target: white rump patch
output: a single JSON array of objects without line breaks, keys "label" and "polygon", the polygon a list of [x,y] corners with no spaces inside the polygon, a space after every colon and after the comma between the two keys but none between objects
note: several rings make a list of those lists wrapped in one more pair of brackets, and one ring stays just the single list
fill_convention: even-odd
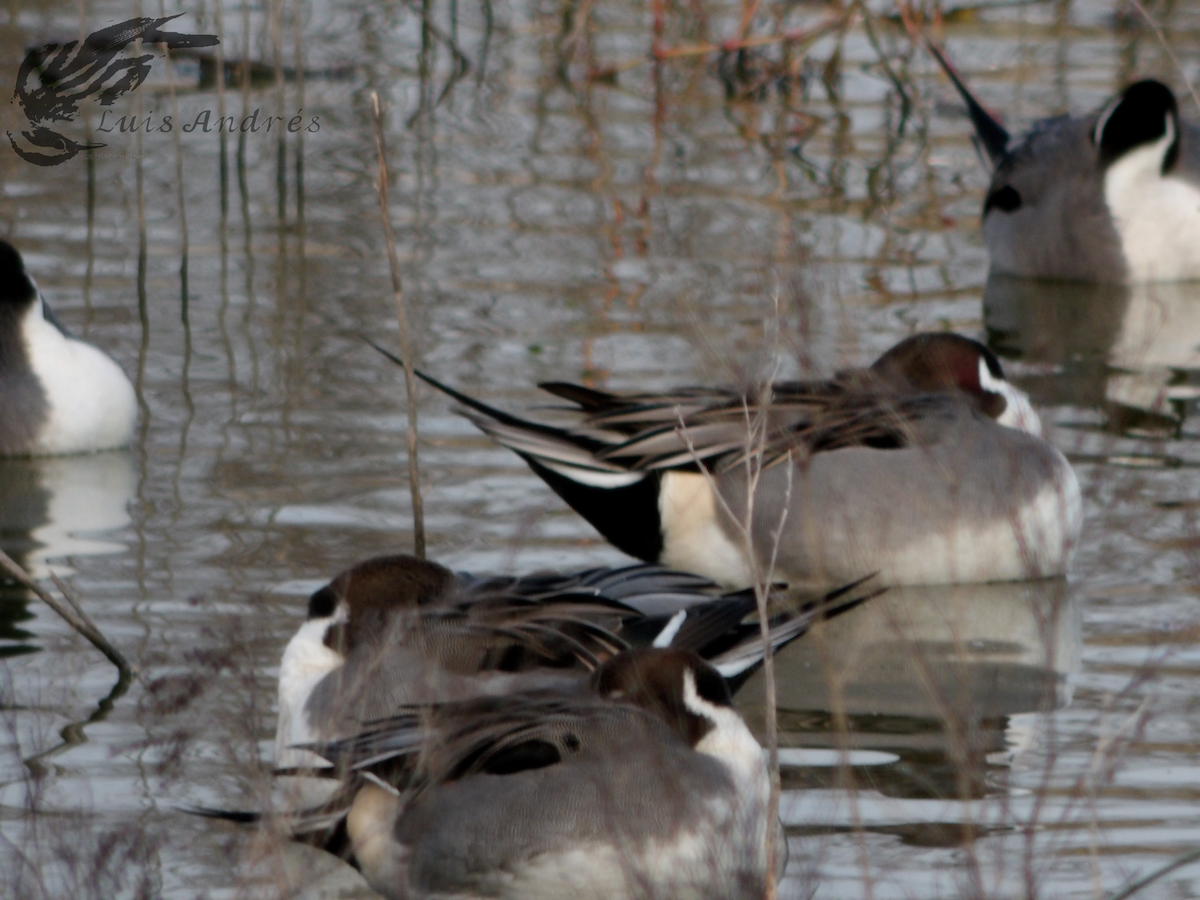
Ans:
[{"label": "white rump patch", "polygon": [[281,662],[278,691],[278,717],[275,748],[275,765],[279,768],[304,767],[326,767],[329,763],[310,751],[296,749],[293,745],[311,742],[322,737],[314,732],[308,720],[306,705],[316,685],[326,676],[344,664],[344,658],[323,643],[328,628],[339,621],[345,621],[347,613],[340,603],[334,616],[306,621],[288,643]]}]

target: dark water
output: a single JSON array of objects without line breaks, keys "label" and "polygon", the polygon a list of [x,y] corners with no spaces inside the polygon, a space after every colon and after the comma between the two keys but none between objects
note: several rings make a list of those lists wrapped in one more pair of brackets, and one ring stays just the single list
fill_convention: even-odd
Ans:
[{"label": "dark water", "polygon": [[[1037,402],[1084,484],[1088,519],[1069,583],[894,591],[780,659],[786,821],[793,837],[784,897],[1100,896],[1200,843],[1196,798],[1200,682],[1195,394],[1200,385],[1200,286],[1118,293],[989,282],[977,217],[984,179],[950,88],[889,20],[859,21],[795,54],[783,79],[777,45],[724,72],[733,89],[763,88],[731,103],[713,54],[647,65],[652,23],[641,5],[597,4],[584,28],[551,3],[437,6],[433,33],[406,4],[324,2],[200,8],[171,27],[221,34],[227,56],[266,63],[264,78],[218,91],[194,60],[155,61],[151,78],[115,108],[157,130],[101,132],[104,158],[40,168],[0,150],[0,234],[14,241],[64,324],[108,350],[136,380],[144,407],[133,448],[91,458],[0,463],[0,539],[35,572],[58,571],[144,677],[115,698],[112,667],[38,603],[14,588],[0,592],[0,879],[3,896],[275,896],[289,883],[310,897],[367,894],[343,866],[175,811],[176,803],[253,806],[273,733],[274,667],[312,588],[359,557],[411,547],[401,383],[363,336],[394,344],[397,328],[379,208],[371,91],[384,105],[393,226],[419,359],[438,376],[503,406],[535,406],[534,382],[562,378],[615,389],[719,382],[771,370],[785,376],[866,361],[913,329],[948,327],[988,339]],[[421,394],[421,464],[431,555],[472,571],[584,566],[622,561],[509,454],[490,445],[436,396]],[[1180,79],[1150,30],[1115,27],[1112,4],[1063,1],[948,16],[947,45],[984,98],[1019,126],[1045,114],[1095,107],[1135,73]],[[82,29],[75,6],[10,3],[0,35],[5,73],[14,73],[25,46],[138,16],[135,6],[91,3]],[[670,8],[663,42],[676,47],[736,32],[735,5]],[[1157,5],[1187,76],[1197,78],[1200,7]],[[1195,897],[1200,866],[1178,870],[1141,896]],[[283,115],[271,131],[204,132],[222,113],[242,120]],[[828,10],[804,3],[782,12],[781,29],[815,26]],[[452,33],[471,67],[456,83]],[[753,683],[743,694],[747,714],[761,720]]]}]

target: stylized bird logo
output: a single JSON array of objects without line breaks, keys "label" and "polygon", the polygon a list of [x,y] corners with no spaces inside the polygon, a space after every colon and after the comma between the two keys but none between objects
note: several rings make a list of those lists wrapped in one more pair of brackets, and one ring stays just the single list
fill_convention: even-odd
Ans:
[{"label": "stylized bird logo", "polygon": [[220,44],[217,35],[189,35],[160,31],[160,27],[183,13],[161,18],[135,18],[94,32],[81,42],[49,43],[28,51],[19,69],[13,97],[30,126],[20,131],[23,143],[9,130],[8,135],[15,152],[28,162],[43,166],[53,166],[72,158],[81,151],[105,147],[103,143],[81,144],[52,129],[53,123],[73,121],[78,115],[80,101],[97,96],[100,106],[112,106],[116,100],[140,86],[149,74],[152,54],[118,59],[119,52],[139,38],[146,44],[165,44],[168,49],[200,48]]}]

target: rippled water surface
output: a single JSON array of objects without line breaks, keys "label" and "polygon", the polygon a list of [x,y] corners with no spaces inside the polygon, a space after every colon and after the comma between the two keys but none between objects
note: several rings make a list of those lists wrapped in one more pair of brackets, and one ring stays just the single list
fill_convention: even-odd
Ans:
[{"label": "rippled water surface", "polygon": [[[83,458],[0,462],[0,544],[38,574],[60,573],[142,677],[115,689],[113,668],[42,605],[10,585],[0,599],[0,895],[20,897],[151,896],[370,895],[350,871],[320,855],[177,812],[176,804],[254,805],[274,729],[273,684],[279,655],[313,588],[356,559],[412,546],[402,383],[364,337],[395,345],[397,325],[379,206],[371,91],[382,100],[397,253],[419,361],[446,381],[516,410],[537,405],[536,381],[561,378],[619,390],[818,372],[863,362],[916,328],[951,328],[987,339],[1037,402],[1084,484],[1087,521],[1069,583],[895,590],[789,650],[779,662],[785,815],[792,842],[783,897],[1103,896],[1200,844],[1198,534],[1200,286],[1121,292],[990,281],[977,217],[985,180],[953,92],[881,3],[789,51],[770,41],[741,62],[698,51],[651,66],[652,9],[620,2],[279,3],[185,5],[173,29],[220,34],[226,56],[264,64],[261,78],[215,86],[196,59],[155,60],[149,81],[109,109],[90,109],[92,134],[108,147],[45,169],[0,149],[0,234],[15,242],[64,325],[108,350],[137,381],[142,415],[131,451]],[[1130,5],[1065,0],[945,12],[944,39],[972,85],[1017,128],[1047,114],[1094,108],[1135,75],[1157,74],[1179,88],[1200,76],[1200,6],[1190,2],[1146,4],[1162,20],[1183,75]],[[436,395],[421,393],[421,464],[431,555],[471,571],[587,566],[623,561],[510,454],[489,444]],[[26,47],[149,13],[123,0],[86,5],[10,3],[0,15],[0,70],[9,85]],[[706,1],[666,7],[662,44],[678,49],[736,34],[740,8]],[[817,28],[840,10],[807,3],[762,8],[753,34]],[[1199,865],[1177,869],[1139,896],[1197,897]],[[752,682],[741,695],[748,716],[761,724],[760,689]],[[258,131],[204,132],[223,114],[247,123]],[[109,130],[120,115],[143,124],[136,133]],[[469,66],[457,81],[453,40]]]}]

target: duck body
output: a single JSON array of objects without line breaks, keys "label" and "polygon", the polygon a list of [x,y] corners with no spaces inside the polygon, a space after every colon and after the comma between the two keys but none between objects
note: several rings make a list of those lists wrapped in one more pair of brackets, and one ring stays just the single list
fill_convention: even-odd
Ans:
[{"label": "duck body", "polygon": [[[276,768],[319,767],[326,765],[299,745],[346,737],[410,704],[502,696],[522,691],[574,688],[605,660],[633,646],[659,644],[698,650],[736,687],[758,666],[763,654],[758,623],[742,622],[758,605],[752,591],[724,594],[706,578],[647,565],[512,577],[477,577],[404,554],[369,559],[343,572],[310,598],[307,618],[287,645],[280,665]],[[813,619],[841,614],[874,594],[853,585],[805,604],[791,604],[770,621],[773,648],[777,649],[805,632]]]},{"label": "duck body", "polygon": [[[733,469],[717,483],[726,507],[750,512],[752,542],[759,551],[758,567],[765,567],[773,553],[778,577],[793,584],[839,582],[850,572],[876,571],[885,584],[942,584],[1013,580],[1063,574],[1080,526],[1080,495],[1072,470],[1059,451],[1036,436],[1001,426],[979,413],[950,400],[943,409],[926,409],[919,425],[925,433],[909,446],[885,449],[857,445],[814,455],[804,463],[771,467],[759,474],[754,502],[748,505],[747,474]],[[662,561],[688,570],[693,544],[681,540],[677,550]],[[732,547],[740,527],[727,512],[719,519]],[[804,516],[788,527],[795,510],[825,510],[822,516]]]},{"label": "duck body", "polygon": [[721,900],[763,895],[769,875],[781,876],[787,851],[781,826],[768,815],[769,780],[765,755],[731,705],[723,678],[694,654],[676,650],[651,649],[621,653],[604,663],[590,679],[570,690],[545,690],[448,704],[399,717],[351,740],[316,748],[342,771],[380,773],[366,782],[351,780],[346,796],[346,852],[376,891],[389,898],[522,898],[685,898]]},{"label": "duck body", "polygon": [[426,376],[421,376],[469,407],[466,413],[484,432],[522,456],[537,475],[618,548],[641,559],[701,574],[727,587],[744,587],[768,576],[796,585],[840,584],[876,572],[883,584],[972,582],[1064,575],[1082,523],[1079,484],[1066,458],[1041,437],[1041,423],[1025,396],[1005,380],[998,360],[978,342],[954,334],[924,334],[902,341],[867,369],[844,372],[827,381],[777,383],[747,390],[690,388],[662,394],[617,395],[556,382],[541,387],[574,404],[575,423],[565,428],[530,422],[489,407]]},{"label": "duck body", "polygon": [[1177,101],[1168,87],[1152,79],[1135,82],[1100,109],[1084,116],[1061,116],[1041,121],[1017,141],[979,104],[938,50],[930,47],[968,106],[979,146],[994,169],[983,206],[983,230],[993,271],[1021,277],[1111,283],[1200,280],[1200,127],[1180,118]]},{"label": "duck body", "polygon": [[8,243],[0,241],[0,455],[9,456],[77,454],[127,446],[137,419],[137,399],[132,385],[116,362],[98,348],[68,336],[50,314],[32,279],[26,274],[19,253]]}]

